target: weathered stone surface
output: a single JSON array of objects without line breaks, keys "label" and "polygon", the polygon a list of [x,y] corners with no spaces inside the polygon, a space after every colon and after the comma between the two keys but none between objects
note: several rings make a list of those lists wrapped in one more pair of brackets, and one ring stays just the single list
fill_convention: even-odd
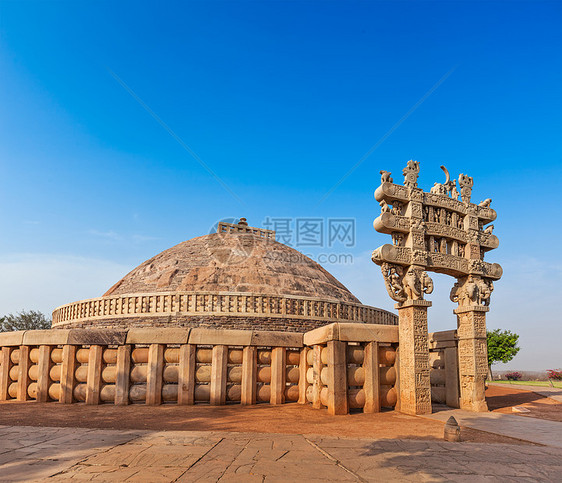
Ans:
[{"label": "weathered stone surface", "polygon": [[[484,386],[487,369],[485,313],[488,309],[494,288],[493,281],[500,279],[503,272],[500,265],[484,261],[485,253],[498,247],[500,241],[492,234],[494,225],[485,226],[496,218],[496,212],[490,206],[492,200],[488,198],[477,204],[471,202],[473,178],[461,173],[457,180],[451,180],[446,167],[440,166],[446,176],[445,183],[435,183],[428,194],[418,187],[417,180],[420,170],[419,162],[410,159],[403,170],[404,186],[394,184],[390,172],[381,171],[381,184],[374,194],[381,207],[381,214],[373,223],[377,231],[392,235],[392,245],[383,245],[373,252],[372,261],[380,266],[389,296],[398,302],[400,333],[400,372],[401,384],[399,408],[412,414],[423,414],[431,411],[431,399],[428,395],[429,385],[428,351],[442,351],[448,350],[448,373],[434,371],[434,401],[456,404],[455,387],[460,383],[460,408],[476,411],[485,411]],[[450,300],[457,304],[458,330],[431,334],[428,342],[426,311],[423,307],[424,295],[432,293],[433,283],[426,270],[449,275],[458,278],[450,292]],[[458,379],[452,376],[456,370],[455,357],[458,348]]]},{"label": "weathered stone surface", "polygon": [[11,332],[4,332],[0,333],[0,346],[19,346],[23,344],[23,338],[26,331],[15,331]]},{"label": "weathered stone surface", "polygon": [[[68,343],[69,330],[29,330],[24,332],[22,345],[63,345]],[[0,345],[3,343],[0,340]]]},{"label": "weathered stone surface", "polygon": [[430,414],[432,410],[429,359],[427,320],[427,308],[432,304],[424,300],[410,300],[399,307],[399,336],[400,358],[399,362],[400,382],[400,411],[409,414]]},{"label": "weathered stone surface", "polygon": [[[202,328],[269,331],[268,330],[296,333],[301,333],[321,327],[331,322],[321,320],[266,316],[260,317],[247,317],[243,314],[240,315],[209,315],[187,316],[177,315],[167,316],[133,317],[98,319],[84,319],[78,322],[71,322],[67,324],[59,324],[54,330],[59,330],[63,328],[105,329],[136,328],[167,328],[171,327]],[[393,315],[392,321],[397,318]]]},{"label": "weathered stone surface", "polygon": [[[116,431],[82,428],[21,427],[7,426],[0,429],[0,436],[5,445],[1,458],[2,478],[9,481],[47,481],[59,482],[92,480],[115,481],[223,481],[401,481],[408,482],[431,481],[559,481],[561,447],[522,445],[463,443],[423,440],[355,438],[285,434],[185,431]],[[527,420],[535,436],[532,419],[510,416],[519,420]],[[497,427],[506,427],[503,419],[495,422]],[[468,423],[459,419],[461,426]]]},{"label": "weathered stone surface", "polygon": [[216,345],[214,344],[241,346],[250,345],[252,338],[252,332],[243,330],[231,330],[209,329],[192,329],[189,335],[189,344],[201,344]]},{"label": "weathered stone surface", "polygon": [[256,346],[288,347],[303,347],[303,334],[295,334],[278,331],[252,331],[251,345]]},{"label": "weathered stone surface", "polygon": [[152,344],[156,343],[161,344],[186,344],[188,340],[190,329],[188,328],[183,329],[181,328],[133,328],[128,330],[126,340],[126,344]]},{"label": "weathered stone surface", "polygon": [[331,340],[335,340],[361,342],[368,342],[373,341],[394,343],[398,341],[398,327],[394,326],[386,326],[374,324],[342,323],[334,323],[305,333],[303,340],[305,345],[310,346],[316,344],[321,344]]},{"label": "weathered stone surface", "polygon": [[107,291],[105,295],[157,292],[190,291],[200,292],[211,291],[229,291],[278,295],[289,295],[317,297],[357,303],[360,303],[344,286],[316,262],[284,244],[249,234],[224,234],[216,233],[195,238],[181,243],[159,254],[140,265]]},{"label": "weathered stone surface", "polygon": [[70,329],[68,336],[68,344],[73,345],[122,345],[126,343],[127,331],[111,329]]}]

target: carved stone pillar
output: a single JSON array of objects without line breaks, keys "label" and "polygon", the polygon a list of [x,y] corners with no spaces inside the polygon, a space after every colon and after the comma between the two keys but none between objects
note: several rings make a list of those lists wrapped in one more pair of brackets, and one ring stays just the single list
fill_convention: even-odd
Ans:
[{"label": "carved stone pillar", "polygon": [[460,409],[479,412],[484,412],[488,411],[485,395],[485,382],[488,370],[487,357],[486,322],[486,314],[490,307],[479,305],[466,305],[459,307],[453,311],[457,316],[457,322],[460,392]]},{"label": "carved stone pillar", "polygon": [[428,414],[432,413],[431,398],[431,391],[429,371],[429,352],[428,337],[427,308],[432,305],[430,301],[422,300],[409,300],[395,305],[399,314],[399,336],[400,358],[399,364],[400,384],[400,411],[409,414]]}]

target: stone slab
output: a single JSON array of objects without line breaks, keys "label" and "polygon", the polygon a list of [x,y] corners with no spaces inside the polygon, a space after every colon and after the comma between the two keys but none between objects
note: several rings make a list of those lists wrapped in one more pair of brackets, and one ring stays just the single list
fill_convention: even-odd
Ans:
[{"label": "stone slab", "polygon": [[476,413],[459,409],[445,409],[430,415],[424,415],[425,418],[437,420],[445,422],[452,416],[456,419],[459,425],[479,430],[484,431],[543,445],[562,448],[562,422],[550,421],[534,418],[493,412],[483,413]]},{"label": "stone slab", "polygon": [[292,333],[276,331],[252,331],[251,344],[253,346],[289,347],[294,347],[299,348],[303,347],[303,333]]},{"label": "stone slab", "polygon": [[429,333],[428,336],[430,342],[436,341],[434,342],[449,341],[455,341],[457,338],[457,330],[449,330],[445,331],[442,331]]},{"label": "stone slab", "polygon": [[23,338],[23,345],[63,345],[68,344],[69,330],[61,330],[63,329],[55,330],[49,329],[47,330],[31,330],[25,331]]},{"label": "stone slab", "polygon": [[283,481],[400,481],[409,482],[432,481],[470,482],[537,481],[559,481],[562,449],[527,445],[456,443],[425,440],[352,438],[317,435],[187,431],[115,431],[94,429],[0,426],[3,448],[0,454],[1,478],[8,481],[43,481],[64,482],[74,479],[81,481],[238,481],[242,482]]},{"label": "stone slab", "polygon": [[155,343],[162,344],[185,344],[188,342],[190,330],[189,328],[133,328],[128,330],[126,341],[127,344],[151,344]]},{"label": "stone slab", "polygon": [[113,329],[70,329],[68,336],[68,344],[73,345],[122,345],[126,343],[127,331],[123,330],[124,331]]},{"label": "stone slab", "polygon": [[18,346],[22,345],[24,335],[26,331],[15,331],[11,332],[4,332],[0,333],[0,346]]},{"label": "stone slab", "polygon": [[392,326],[373,324],[351,323],[335,323],[311,331],[304,334],[304,344],[309,346],[317,344],[322,344],[332,340],[350,341],[359,342],[369,342],[373,341],[391,343],[398,342],[398,326]]},{"label": "stone slab", "polygon": [[188,342],[191,344],[208,345],[248,346],[251,345],[252,339],[252,331],[238,330],[222,330],[193,328],[190,333]]}]

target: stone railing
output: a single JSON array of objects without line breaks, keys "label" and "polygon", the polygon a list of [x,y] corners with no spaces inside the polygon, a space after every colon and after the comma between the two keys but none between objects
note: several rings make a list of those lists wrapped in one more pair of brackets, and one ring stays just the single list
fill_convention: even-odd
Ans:
[{"label": "stone railing", "polygon": [[53,311],[52,320],[53,327],[85,321],[141,316],[146,317],[157,316],[230,316],[309,319],[322,321],[326,323],[335,322],[358,322],[391,325],[398,325],[397,316],[387,311],[366,305],[294,296],[279,296],[222,292],[215,293],[185,292],[153,293],[103,297],[75,302],[57,308]]},{"label": "stone railing", "polygon": [[304,336],[306,357],[301,363],[301,375],[307,379],[306,398],[315,409],[327,408],[330,414],[347,414],[350,409],[361,409],[366,413],[380,412],[381,407],[394,408],[397,404],[399,389],[397,350],[398,340],[398,327],[372,326],[361,324],[340,324],[336,323],[307,332]]},{"label": "stone railing", "polygon": [[431,389],[431,398],[433,403],[445,404],[450,407],[459,408],[458,342],[456,330],[440,331],[428,334],[429,347],[430,377]]},{"label": "stone railing", "polygon": [[81,402],[91,405],[106,403],[121,405],[136,403],[158,405],[162,403],[223,405],[229,403],[248,405],[259,403],[281,404],[287,402],[312,403],[315,408],[327,407],[331,414],[340,414],[350,408],[361,408],[366,412],[376,412],[383,406],[393,407],[396,403],[396,371],[394,367],[399,328],[391,326],[335,323],[304,335],[295,333],[181,328],[161,328],[118,330],[70,329],[0,333],[0,402],[6,400],[72,403]]}]

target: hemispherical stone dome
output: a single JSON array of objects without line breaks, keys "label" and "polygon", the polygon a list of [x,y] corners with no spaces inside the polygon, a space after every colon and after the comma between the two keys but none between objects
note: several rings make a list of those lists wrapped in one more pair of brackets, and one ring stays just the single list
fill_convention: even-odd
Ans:
[{"label": "hemispherical stone dome", "polygon": [[296,250],[277,242],[264,231],[240,224],[230,226],[247,232],[220,232],[188,240],[162,252],[138,266],[113,286],[101,297],[76,302],[59,307],[53,311],[52,328],[83,328],[116,329],[143,327],[179,327],[273,331],[304,332],[334,322],[356,322],[397,325],[397,316],[384,310],[364,305],[341,283],[317,263]]},{"label": "hemispherical stone dome", "polygon": [[106,292],[103,296],[125,295],[164,292],[233,292],[253,294],[303,296],[345,302],[360,303],[358,299],[341,283],[320,265],[296,250],[281,243],[251,234],[228,234],[216,233],[195,238],[181,243],[149,259],[133,270]]}]

